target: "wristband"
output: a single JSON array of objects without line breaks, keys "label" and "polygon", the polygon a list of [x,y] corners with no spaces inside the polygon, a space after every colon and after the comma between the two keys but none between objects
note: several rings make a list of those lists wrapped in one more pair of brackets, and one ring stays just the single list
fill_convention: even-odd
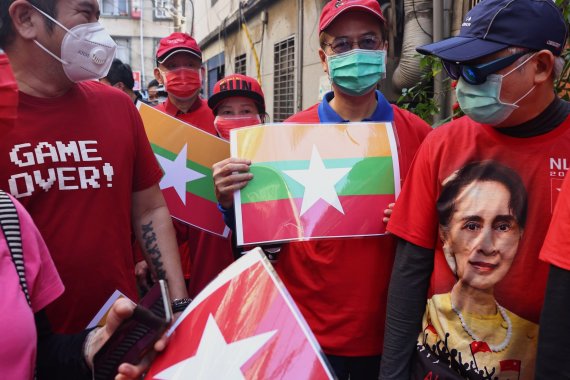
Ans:
[{"label": "wristband", "polygon": [[191,303],[192,299],[188,298],[180,298],[182,299],[177,299],[173,300],[171,305],[172,307],[172,313],[176,313],[184,311],[187,306]]}]

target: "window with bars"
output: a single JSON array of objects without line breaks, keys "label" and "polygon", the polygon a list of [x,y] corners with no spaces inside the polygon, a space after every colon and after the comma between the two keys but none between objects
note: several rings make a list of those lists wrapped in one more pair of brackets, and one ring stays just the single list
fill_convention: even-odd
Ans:
[{"label": "window with bars", "polygon": [[225,76],[225,54],[226,53],[222,52],[211,58],[206,62],[207,74],[207,90],[206,94],[209,98],[213,93],[214,84]]},{"label": "window with bars", "polygon": [[130,65],[131,61],[131,39],[126,37],[113,37],[113,39],[117,45],[115,57],[121,60],[122,62]]},{"label": "window with bars", "polygon": [[246,54],[241,54],[243,55],[236,56],[235,59],[235,64],[234,71],[237,75],[238,74],[246,75]]},{"label": "window with bars", "polygon": [[153,0],[153,11],[154,19],[161,20],[168,20],[172,19],[174,8],[173,10],[173,5],[171,0]]},{"label": "window with bars", "polygon": [[291,116],[294,112],[295,69],[295,48],[294,37],[291,37],[274,45],[274,107],[273,121],[280,122]]},{"label": "window with bars", "polygon": [[101,3],[100,9],[103,16],[129,16],[129,0],[100,0],[100,5]]}]

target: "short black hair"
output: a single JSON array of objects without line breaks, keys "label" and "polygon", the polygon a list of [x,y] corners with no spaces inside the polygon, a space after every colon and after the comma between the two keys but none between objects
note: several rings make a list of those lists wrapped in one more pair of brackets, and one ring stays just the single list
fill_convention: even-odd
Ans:
[{"label": "short black hair", "polygon": [[510,194],[509,209],[520,227],[524,228],[527,216],[527,193],[523,182],[519,175],[512,169],[496,161],[490,160],[472,162],[466,165],[453,174],[451,179],[443,185],[441,193],[437,201],[437,210],[440,225],[444,227],[448,226],[456,209],[455,205],[458,196],[464,188],[474,182],[497,182],[505,186]]},{"label": "short black hair", "polygon": [[124,63],[119,59],[115,58],[105,79],[112,85],[121,82],[131,91],[134,87],[134,80],[133,73],[131,68],[129,64]]},{"label": "short black hair", "polygon": [[148,83],[147,88],[147,89],[151,87],[159,87],[160,84],[159,83],[156,79],[153,79]]},{"label": "short black hair", "polygon": [[[11,44],[14,37],[14,33],[12,21],[8,11],[14,0],[0,0],[0,48],[4,49]],[[57,18],[57,0],[29,0],[27,1],[55,19]],[[53,28],[54,24],[50,19],[46,24],[50,32]]]}]

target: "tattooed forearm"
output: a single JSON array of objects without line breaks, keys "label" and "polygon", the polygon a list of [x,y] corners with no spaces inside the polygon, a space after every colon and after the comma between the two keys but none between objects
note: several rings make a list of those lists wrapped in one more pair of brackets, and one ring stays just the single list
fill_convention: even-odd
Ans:
[{"label": "tattooed forearm", "polygon": [[162,260],[162,256],[157,243],[157,238],[156,234],[152,225],[152,220],[147,224],[142,224],[142,237],[144,244],[144,249],[148,254],[155,271],[158,279],[165,279],[166,275],[163,264]]}]

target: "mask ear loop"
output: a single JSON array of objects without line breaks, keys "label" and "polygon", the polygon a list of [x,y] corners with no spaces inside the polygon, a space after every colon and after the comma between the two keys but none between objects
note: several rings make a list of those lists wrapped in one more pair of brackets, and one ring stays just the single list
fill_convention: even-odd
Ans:
[{"label": "mask ear loop", "polygon": [[[31,4],[30,5],[40,13],[53,22],[62,28],[68,33],[72,35],[76,38],[78,38],[78,36],[73,32],[67,28],[58,21],[48,14],[35,6],[35,5]],[[62,59],[50,51],[44,46],[36,40],[34,38],[34,43],[43,50],[55,59],[62,63],[63,64],[67,65],[70,63]]]},{"label": "mask ear loop", "polygon": [[[513,103],[504,103],[500,98],[498,99],[501,103],[502,104],[514,106],[517,108],[519,107],[518,104],[521,101],[525,98],[535,89],[536,85],[535,85],[521,97],[516,101]],[[511,70],[507,73],[503,75],[503,78],[507,76],[518,69],[524,65],[538,53],[536,52],[535,52],[524,61],[520,64]]]},{"label": "mask ear loop", "polygon": [[513,72],[515,71],[526,64],[529,60],[533,58],[537,53],[536,51],[535,53],[531,54],[527,59],[505,74],[502,76],[505,77],[509,75]]}]

